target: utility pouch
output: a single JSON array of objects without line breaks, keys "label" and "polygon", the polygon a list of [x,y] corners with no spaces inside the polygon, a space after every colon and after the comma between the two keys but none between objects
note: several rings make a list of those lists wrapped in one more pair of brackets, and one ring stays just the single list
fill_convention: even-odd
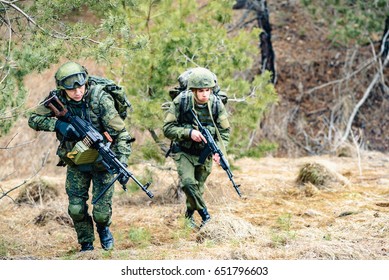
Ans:
[{"label": "utility pouch", "polygon": [[92,149],[87,146],[81,141],[79,141],[70,152],[67,153],[67,158],[71,159],[76,165],[87,164],[94,163],[98,157],[98,151],[94,149]]},{"label": "utility pouch", "polygon": [[171,141],[170,147],[166,154],[165,155],[166,159],[172,152],[173,155],[181,151],[181,150],[178,143],[173,141]]},{"label": "utility pouch", "polygon": [[181,150],[179,144],[177,142],[173,142],[171,149],[172,149],[172,153],[174,154],[180,152],[181,152]]},{"label": "utility pouch", "polygon": [[74,162],[67,157],[67,153],[71,150],[74,145],[74,143],[72,142],[66,142],[62,141],[59,146],[56,153],[59,156],[60,160],[57,166],[64,166],[68,165],[71,166],[75,166]]}]

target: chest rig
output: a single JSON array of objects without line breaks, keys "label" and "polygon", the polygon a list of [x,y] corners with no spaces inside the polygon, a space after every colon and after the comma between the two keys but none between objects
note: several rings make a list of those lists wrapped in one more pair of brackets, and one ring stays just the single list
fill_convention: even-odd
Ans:
[{"label": "chest rig", "polygon": [[[60,99],[72,115],[76,115],[88,122],[92,124],[94,128],[100,132],[104,130],[102,124],[100,106],[100,99],[102,96],[102,91],[97,87],[93,86],[89,88],[82,101],[77,102],[72,100],[67,99],[64,95],[59,95]],[[57,153],[65,164],[72,165],[83,165],[95,163],[99,156],[98,151],[90,147],[90,143],[87,143],[86,139],[78,141],[70,141],[66,139],[62,139],[59,147]]]}]

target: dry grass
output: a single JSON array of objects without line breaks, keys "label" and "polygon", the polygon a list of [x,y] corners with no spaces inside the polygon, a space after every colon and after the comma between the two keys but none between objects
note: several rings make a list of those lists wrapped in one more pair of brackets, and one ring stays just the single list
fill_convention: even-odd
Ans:
[{"label": "dry grass", "polygon": [[201,229],[198,234],[196,240],[201,243],[207,240],[211,240],[215,243],[222,244],[236,240],[240,242],[243,240],[254,240],[258,233],[256,228],[248,222],[236,216],[232,216],[223,214],[219,214],[214,216],[212,220],[207,224],[207,226]]},{"label": "dry grass", "polygon": [[43,178],[39,178],[39,179],[29,182],[21,188],[19,193],[15,200],[16,204],[29,204],[34,205],[38,203],[41,204],[49,202],[55,200],[59,195],[58,191],[51,183],[47,181]]},{"label": "dry grass", "polygon": [[[384,154],[364,152],[361,176],[359,173],[357,159],[345,157],[318,157],[294,159],[279,158],[243,159],[233,163],[241,169],[234,171],[236,182],[242,184],[243,199],[239,199],[222,168],[215,168],[208,181],[205,195],[213,220],[202,230],[194,231],[186,226],[184,220],[184,200],[172,187],[177,180],[175,170],[165,171],[150,165],[132,167],[133,172],[140,175],[146,169],[153,173],[153,183],[151,189],[156,197],[152,201],[142,192],[125,193],[117,185],[114,200],[114,209],[112,229],[116,243],[114,252],[104,252],[97,239],[94,252],[80,253],[72,223],[67,214],[67,200],[63,185],[65,175],[59,174],[40,178],[10,194],[13,200],[6,197],[0,200],[1,225],[0,258],[5,259],[193,259],[239,259],[243,260],[260,259],[388,259],[389,228],[387,221],[389,217],[388,182],[387,172],[389,165],[388,157]],[[325,189],[310,182],[300,185],[295,182],[302,167],[311,164],[338,175],[332,178],[345,178],[348,182],[333,180]],[[17,184],[14,180],[1,182],[3,191]],[[168,161],[165,167],[174,167],[173,163]],[[195,218],[198,222],[200,217],[196,214]]]},{"label": "dry grass", "polygon": [[323,165],[318,163],[306,163],[300,170],[298,174],[298,176],[296,180],[298,184],[302,185],[306,183],[309,183],[319,188],[321,188],[329,185],[332,183],[337,181],[337,177],[335,172],[332,172]]}]

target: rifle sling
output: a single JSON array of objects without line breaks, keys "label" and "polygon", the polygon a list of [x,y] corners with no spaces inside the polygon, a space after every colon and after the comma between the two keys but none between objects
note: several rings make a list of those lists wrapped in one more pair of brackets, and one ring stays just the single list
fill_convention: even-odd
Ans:
[{"label": "rifle sling", "polygon": [[[225,156],[227,159],[227,155],[225,146],[221,137],[220,133],[216,124],[213,117],[212,112],[211,105],[209,101],[207,106],[211,117],[212,122],[215,128],[217,136],[219,142],[220,148],[222,152]],[[214,101],[217,102],[217,100]]]}]

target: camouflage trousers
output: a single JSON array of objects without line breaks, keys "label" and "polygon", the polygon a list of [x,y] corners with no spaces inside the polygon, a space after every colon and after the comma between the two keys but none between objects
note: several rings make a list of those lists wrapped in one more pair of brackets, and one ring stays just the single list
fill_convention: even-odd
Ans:
[{"label": "camouflage trousers", "polygon": [[108,226],[111,224],[112,210],[112,198],[114,190],[113,186],[103,195],[93,207],[92,211],[93,219],[92,218],[88,211],[88,206],[87,202],[89,198],[89,190],[92,182],[92,200],[96,197],[113,178],[114,176],[106,171],[100,172],[93,171],[89,172],[80,171],[77,167],[71,166],[67,166],[66,191],[69,201],[68,212],[73,221],[79,243],[92,242],[95,240],[94,233],[94,228],[93,221],[102,226]]},{"label": "camouflage trousers", "polygon": [[207,159],[203,165],[198,162],[199,157],[182,152],[177,152],[174,157],[176,164],[180,181],[181,187],[186,195],[186,205],[188,210],[200,210],[206,208],[206,204],[203,198],[204,190],[204,185],[206,180],[210,174],[212,169],[212,158]]}]

